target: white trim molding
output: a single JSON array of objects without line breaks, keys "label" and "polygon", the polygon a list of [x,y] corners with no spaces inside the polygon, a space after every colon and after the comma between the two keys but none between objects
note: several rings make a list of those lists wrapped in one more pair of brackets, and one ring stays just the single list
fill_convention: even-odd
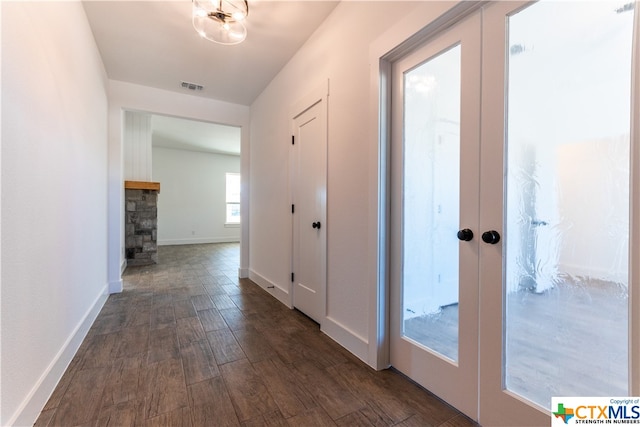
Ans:
[{"label": "white trim molding", "polygon": [[253,270],[250,269],[248,277],[251,280],[263,289],[269,293],[279,301],[289,308],[293,308],[290,291],[281,287],[274,282],[266,278]]},{"label": "white trim molding", "polygon": [[366,363],[368,359],[369,345],[365,337],[360,336],[339,322],[329,316],[326,316],[321,327],[321,331],[361,360]]},{"label": "white trim molding", "polygon": [[158,240],[158,246],[184,245],[193,244],[198,244],[221,243],[236,243],[240,242],[240,239],[235,237],[220,237],[216,238],[201,238],[179,239],[172,239]]}]

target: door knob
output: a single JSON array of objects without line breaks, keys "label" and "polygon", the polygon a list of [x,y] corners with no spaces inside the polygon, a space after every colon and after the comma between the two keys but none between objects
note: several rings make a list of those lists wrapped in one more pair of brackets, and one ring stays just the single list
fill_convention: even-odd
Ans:
[{"label": "door knob", "polygon": [[489,230],[491,231],[487,231],[482,234],[482,240],[486,243],[491,244],[495,244],[499,242],[500,240],[500,235],[498,232],[494,230]]},{"label": "door knob", "polygon": [[472,240],[474,235],[473,234],[472,230],[465,228],[466,229],[459,230],[457,234],[458,239],[462,241],[470,241]]},{"label": "door knob", "polygon": [[318,220],[318,222],[313,222],[312,224],[312,228],[320,230],[319,229],[321,228],[321,224]]}]

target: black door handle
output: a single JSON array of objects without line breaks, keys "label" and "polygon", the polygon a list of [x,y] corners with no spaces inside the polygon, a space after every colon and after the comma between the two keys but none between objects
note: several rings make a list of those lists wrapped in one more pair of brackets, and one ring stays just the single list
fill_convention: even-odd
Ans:
[{"label": "black door handle", "polygon": [[466,229],[459,230],[457,234],[458,239],[462,241],[470,241],[473,239],[474,235],[471,229],[465,228]]},{"label": "black door handle", "polygon": [[497,244],[500,240],[500,235],[497,231],[493,230],[489,230],[491,231],[487,231],[482,234],[482,239],[485,243],[492,244]]},{"label": "black door handle", "polygon": [[313,222],[312,224],[312,228],[320,230],[319,229],[321,228],[321,224],[318,220],[318,222]]}]

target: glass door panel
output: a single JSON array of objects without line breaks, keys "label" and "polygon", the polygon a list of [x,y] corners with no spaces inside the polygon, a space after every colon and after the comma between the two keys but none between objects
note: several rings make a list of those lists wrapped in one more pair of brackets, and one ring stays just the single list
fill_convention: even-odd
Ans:
[{"label": "glass door panel", "polygon": [[570,2],[542,1],[508,17],[508,60],[505,222],[504,331],[504,388],[549,409],[552,396],[623,396],[628,394],[628,346],[629,160],[631,63],[633,24],[633,8],[606,2]]},{"label": "glass door panel", "polygon": [[460,83],[461,45],[457,45],[404,74],[404,175],[402,303],[403,327],[403,336],[454,361],[458,361],[458,267],[459,263],[458,242],[455,237],[458,230],[460,203]]}]

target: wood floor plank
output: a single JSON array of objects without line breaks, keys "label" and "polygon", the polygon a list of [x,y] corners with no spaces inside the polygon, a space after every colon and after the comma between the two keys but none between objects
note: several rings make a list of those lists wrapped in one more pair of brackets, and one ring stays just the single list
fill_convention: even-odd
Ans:
[{"label": "wood floor plank", "polygon": [[163,305],[153,306],[151,310],[150,323],[151,329],[156,329],[170,327],[175,327],[175,315],[173,305],[171,301]]},{"label": "wood floor plank", "polygon": [[145,413],[145,418],[152,418],[162,414],[167,413],[180,408],[188,406],[186,384],[181,361],[178,359],[168,359],[150,364],[147,368],[145,377],[146,391],[145,398],[146,402]]},{"label": "wood floor plank", "polygon": [[276,356],[276,353],[269,342],[264,338],[263,334],[259,332],[252,326],[248,326],[245,328],[234,331],[233,334],[247,357],[251,362],[255,362]]},{"label": "wood floor plank", "polygon": [[378,373],[377,377],[381,384],[392,393],[398,399],[406,404],[410,405],[415,412],[420,416],[415,419],[421,419],[433,425],[438,425],[452,418],[459,413],[458,411],[435,396],[392,370],[386,370]]},{"label": "wood floor plank", "polygon": [[181,348],[181,357],[185,373],[185,378],[188,385],[203,381],[219,375],[221,375],[208,340],[203,340],[189,343]]},{"label": "wood floor plank", "polygon": [[336,424],[322,408],[317,407],[308,410],[303,413],[291,418],[287,419],[289,426],[294,427],[304,426],[311,427],[313,426],[322,427],[336,426]]},{"label": "wood floor plank", "polygon": [[149,340],[148,363],[154,363],[163,360],[172,358],[174,359],[179,358],[180,351],[176,329],[175,327],[174,327],[151,330],[149,334]]},{"label": "wood floor plank", "polygon": [[42,410],[47,410],[57,408],[68,387],[73,379],[75,374],[82,364],[86,350],[91,339],[85,338],[85,340],[69,365],[49,399]]},{"label": "wood floor plank", "polygon": [[127,315],[126,326],[128,327],[137,326],[150,325],[151,319],[151,306],[145,306],[135,305],[133,309],[129,311]]},{"label": "wood floor plank", "polygon": [[228,285],[221,285],[225,293],[230,296],[237,295],[238,295],[244,292],[241,288],[234,284],[230,284]]},{"label": "wood floor plank", "polygon": [[221,294],[211,295],[211,299],[218,310],[232,309],[237,307],[228,295],[226,294]]},{"label": "wood floor plank", "polygon": [[140,377],[143,372],[144,361],[146,357],[143,353],[136,356],[125,358],[120,358],[114,361],[105,383],[102,401],[102,406],[113,406],[122,403],[135,400],[142,397],[140,390]]},{"label": "wood floor plank", "polygon": [[208,426],[233,427],[240,426],[240,423],[235,415],[229,416],[220,416],[220,408],[211,404],[201,405],[196,406],[191,409],[192,421],[194,426]]},{"label": "wood floor plank", "polygon": [[360,411],[358,411],[346,415],[343,417],[335,421],[336,424],[341,427],[368,427],[372,426],[379,427],[384,427],[392,425],[381,420],[372,421]]},{"label": "wood floor plank", "polygon": [[305,356],[305,352],[308,347],[297,339],[292,335],[299,329],[295,329],[292,333],[290,328],[280,328],[278,329],[273,328],[261,330],[262,334],[283,361],[288,364],[292,364],[297,361],[306,360]]},{"label": "wood floor plank", "polygon": [[230,308],[228,309],[218,310],[224,319],[228,326],[232,331],[244,328],[246,324],[246,320],[241,311],[237,308]]},{"label": "wood floor plank", "polygon": [[349,362],[326,368],[327,372],[341,385],[355,395],[369,403],[370,410],[375,412],[377,415],[369,418],[377,419],[379,417],[390,421],[392,425],[408,418],[415,413],[410,407],[396,397],[385,388],[381,382],[375,381],[375,376],[370,372],[368,367],[363,367]]},{"label": "wood floor plank", "polygon": [[240,346],[237,342],[232,332],[227,329],[223,330],[220,330],[208,332],[206,335],[218,365],[220,365],[242,359],[246,357]]},{"label": "wood floor plank", "polygon": [[402,427],[414,427],[437,426],[437,424],[433,424],[429,422],[420,414],[416,414],[399,423],[395,426]]},{"label": "wood floor plank", "polygon": [[192,427],[191,410],[187,407],[183,407],[161,415],[146,420],[145,427]]},{"label": "wood floor plank", "polygon": [[118,334],[119,343],[116,357],[127,357],[148,352],[149,336],[149,332],[150,328],[148,324],[147,325],[135,326],[129,326],[122,329]]},{"label": "wood floor plank", "polygon": [[475,422],[463,414],[459,414],[441,424],[439,427],[479,427],[479,424]]},{"label": "wood floor plank", "polygon": [[127,315],[126,317],[126,312],[122,311],[111,313],[98,317],[94,323],[91,328],[91,333],[98,335],[103,334],[107,334],[116,332],[126,325]]},{"label": "wood floor plank", "polygon": [[105,382],[111,368],[100,367],[80,370],[75,374],[74,379],[70,384],[65,393],[50,423],[53,426],[74,426],[86,424],[93,420],[97,419],[102,402],[102,396]]},{"label": "wood floor plank", "polygon": [[198,316],[205,332],[208,332],[227,328],[227,324],[222,316],[218,310],[214,308],[197,312],[197,316]]},{"label": "wood floor plank", "polygon": [[306,360],[313,360],[320,368],[325,368],[343,363],[347,361],[341,352],[333,350],[335,346],[335,342],[331,341],[326,335],[316,333],[310,334],[305,331],[301,331],[292,333],[292,338],[301,345],[299,346]]},{"label": "wood floor plank", "polygon": [[119,334],[117,332],[101,335],[94,335],[91,339],[91,344],[84,354],[83,361],[80,369],[89,369],[101,367],[110,367],[113,360],[117,357],[119,342]]},{"label": "wood floor plank", "polygon": [[95,425],[95,427],[133,427],[136,425],[137,409],[137,401],[128,401],[127,402],[123,402],[116,405],[109,406],[102,409]]},{"label": "wood floor plank", "polygon": [[189,401],[192,413],[193,426],[239,426],[240,423],[238,419],[229,394],[221,376],[220,376],[188,386],[189,394]]},{"label": "wood floor plank", "polygon": [[197,313],[193,305],[190,298],[173,302],[175,317],[177,319],[196,316]]},{"label": "wood floor plank", "polygon": [[[153,300],[153,306],[157,307],[162,306],[166,306],[170,305],[173,301],[173,297],[171,293],[167,292],[163,292],[155,292]],[[155,287],[157,289],[159,289],[161,285],[157,282],[158,280],[157,278],[153,280],[156,282]]]},{"label": "wood floor plank", "polygon": [[311,362],[303,361],[294,363],[296,375],[305,388],[334,421],[348,414],[359,410],[364,407],[364,404],[350,392],[339,384],[325,371],[320,369]]},{"label": "wood floor plank", "polygon": [[288,427],[289,425],[285,419],[280,412],[277,411],[272,413],[262,415],[252,419],[246,421],[242,423],[242,427]]},{"label": "wood floor plank", "polygon": [[199,295],[197,296],[190,297],[193,305],[197,312],[198,311],[206,310],[214,308],[213,302],[212,301],[208,295]]},{"label": "wood floor plank", "polygon": [[205,331],[203,330],[202,326],[198,317],[189,317],[185,318],[177,319],[177,330],[178,340],[181,347],[191,342],[202,341],[200,340],[206,339]]},{"label": "wood floor plank", "polygon": [[[368,400],[364,408],[360,409],[359,413],[363,415],[369,422],[371,424],[377,426],[384,426],[396,424],[396,421],[391,418],[378,404],[374,401]],[[412,413],[414,411],[408,411]]]},{"label": "wood floor plank", "polygon": [[262,379],[256,372],[251,364],[248,360],[243,359],[220,366],[220,370],[230,395],[239,420],[242,422],[263,414],[270,413],[278,410],[278,407],[266,387]]},{"label": "wood floor plank", "polygon": [[311,408],[318,406],[312,395],[299,384],[295,376],[291,373],[290,368],[284,365],[276,356],[275,358],[258,362],[253,364],[255,370],[262,378],[268,390],[278,406],[283,416],[287,418],[300,414]]},{"label": "wood floor plank", "polygon": [[183,284],[187,285],[185,289],[185,293],[190,296],[206,295],[207,293],[205,289],[202,284],[201,277],[196,277],[190,282],[186,282]]},{"label": "wood floor plank", "polygon": [[208,295],[212,296],[217,295],[222,295],[226,294],[226,292],[222,285],[216,284],[204,284],[205,291],[206,291]]}]

